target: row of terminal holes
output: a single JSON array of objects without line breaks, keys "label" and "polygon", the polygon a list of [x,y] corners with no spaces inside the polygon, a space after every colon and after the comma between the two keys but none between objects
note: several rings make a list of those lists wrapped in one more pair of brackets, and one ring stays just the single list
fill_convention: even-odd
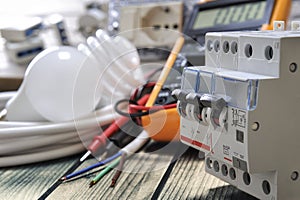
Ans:
[{"label": "row of terminal holes", "polygon": [[[159,30],[162,26],[163,28],[163,26],[159,25],[154,25],[153,28],[155,30]],[[170,8],[168,7],[166,7],[163,9],[165,13],[169,13],[170,12]],[[172,27],[172,26],[168,25],[167,23],[166,25],[164,25],[165,30],[166,29],[169,29],[171,27]],[[173,26],[173,29],[178,29],[178,24],[173,24]]]},{"label": "row of terminal holes", "polygon": [[[228,53],[230,50],[232,54],[236,54],[238,50],[238,46],[237,42],[233,41],[231,44],[227,41],[224,41],[222,47],[222,49],[224,53]],[[219,40],[215,40],[213,43],[211,40],[208,40],[207,45],[207,50],[210,51],[214,50],[215,52],[219,52],[220,50],[221,45]],[[273,47],[269,46],[268,45],[265,49],[265,57],[267,60],[271,60],[273,57],[274,56]],[[246,57],[250,58],[253,54],[253,48],[251,44],[246,44],[244,52]]]},{"label": "row of terminal holes", "polygon": [[[265,57],[267,60],[271,60],[273,57],[274,56],[273,47],[269,46],[268,46],[266,47],[265,48],[265,52],[264,50]],[[253,48],[251,44],[247,44],[245,47],[245,56],[249,58],[252,57],[253,53]]]},{"label": "row of terminal holes", "polygon": [[[238,50],[238,46],[237,42],[233,41],[231,44],[227,41],[224,41],[222,47],[222,49],[224,53],[228,53],[230,50],[232,54],[236,54]],[[210,51],[214,50],[215,52],[219,52],[220,50],[221,44],[220,46],[220,42],[219,40],[215,40],[213,43],[211,40],[208,40],[207,43],[207,50]]]},{"label": "row of terminal holes", "polygon": [[[223,176],[227,176],[229,173],[229,177],[233,180],[237,179],[236,178],[236,172],[234,168],[230,168],[228,172],[228,166],[224,164],[222,164],[221,168],[221,172]],[[206,160],[206,164],[209,169],[211,169],[213,168],[215,172],[219,172],[220,170],[219,162],[215,160],[216,161],[212,161],[209,157]],[[271,187],[269,182],[265,180],[262,183],[262,187],[263,191],[266,195],[270,194],[271,190]],[[247,184],[247,186],[251,184],[251,177],[249,173],[248,172],[244,172],[243,175],[243,181],[246,186]]]},{"label": "row of terminal holes", "polygon": [[[155,30],[160,30],[162,26],[160,25],[154,25],[153,28]],[[177,29],[178,28],[178,24],[174,24],[173,27],[173,29]],[[164,27],[165,29],[169,29],[171,26],[170,27],[167,23]]]}]

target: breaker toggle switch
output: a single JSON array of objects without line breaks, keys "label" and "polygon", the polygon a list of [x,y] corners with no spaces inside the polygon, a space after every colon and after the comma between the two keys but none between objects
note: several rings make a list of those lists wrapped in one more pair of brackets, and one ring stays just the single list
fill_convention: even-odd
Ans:
[{"label": "breaker toggle switch", "polygon": [[186,96],[186,100],[188,103],[193,105],[193,114],[192,112],[193,118],[197,121],[202,121],[202,117],[201,113],[204,107],[201,102],[200,100],[201,96],[201,95],[194,93],[190,93]]},{"label": "breaker toggle switch", "polygon": [[[222,125],[223,128],[226,125],[223,123],[224,119],[221,124],[220,119],[221,112],[222,114],[223,115],[224,111],[223,111],[227,104],[225,100],[223,98],[215,96],[216,95],[207,94],[203,94],[200,99],[201,104],[205,107],[211,108],[211,120],[212,124],[215,128]],[[222,118],[225,117],[223,116],[222,116]]]},{"label": "breaker toggle switch", "polygon": [[209,94],[205,94],[201,95],[200,101],[203,106],[212,108],[213,109],[217,110],[221,110],[225,107],[227,103],[226,102],[223,98],[219,97]]},{"label": "breaker toggle switch", "polygon": [[186,110],[187,104],[186,97],[188,93],[184,91],[179,89],[176,89],[172,92],[172,96],[179,101],[177,103],[177,108],[179,113],[182,117],[186,117],[187,115]]}]

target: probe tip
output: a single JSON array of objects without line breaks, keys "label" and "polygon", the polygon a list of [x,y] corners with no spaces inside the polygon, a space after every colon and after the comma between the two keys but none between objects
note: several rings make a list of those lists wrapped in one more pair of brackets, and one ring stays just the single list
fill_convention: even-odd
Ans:
[{"label": "probe tip", "polygon": [[68,178],[65,177],[62,177],[60,180],[64,181]]},{"label": "probe tip", "polygon": [[91,151],[87,151],[80,159],[80,162],[83,162],[87,157],[91,155],[92,152]]}]

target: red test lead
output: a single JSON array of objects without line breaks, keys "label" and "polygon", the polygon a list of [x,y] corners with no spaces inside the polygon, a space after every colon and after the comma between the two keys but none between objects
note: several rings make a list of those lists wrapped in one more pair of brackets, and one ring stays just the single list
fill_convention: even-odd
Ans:
[{"label": "red test lead", "polygon": [[[119,131],[119,127],[123,126],[126,122],[127,123],[130,118],[122,116],[115,120],[101,135],[97,136],[95,136],[91,144],[89,145],[88,150],[80,159],[80,162],[82,162],[90,155],[102,146],[106,145],[107,138],[111,137],[118,129]],[[138,100],[137,104],[140,105],[145,105],[149,97],[149,95],[145,95],[140,99]]]}]

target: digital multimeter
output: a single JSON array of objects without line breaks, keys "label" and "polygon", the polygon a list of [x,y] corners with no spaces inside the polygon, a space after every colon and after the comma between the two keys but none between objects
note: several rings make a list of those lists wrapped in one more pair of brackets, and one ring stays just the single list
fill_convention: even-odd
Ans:
[{"label": "digital multimeter", "polygon": [[193,8],[190,18],[186,22],[184,28],[184,34],[187,36],[185,45],[182,52],[193,65],[204,65],[204,49],[199,47],[204,45],[205,35],[208,32],[232,31],[253,30],[273,30],[273,21],[286,21],[288,17],[291,5],[291,0],[218,0],[216,1],[211,1],[204,3],[196,4]]},{"label": "digital multimeter", "polygon": [[[195,66],[200,66],[205,64],[204,61],[205,48],[204,47],[205,36],[206,32],[254,30],[273,30],[273,21],[286,21],[289,15],[291,4],[291,0],[219,0],[215,1],[207,0],[206,2],[194,5],[192,13],[184,25],[185,43],[180,53],[182,56],[186,57],[188,63]],[[160,111],[150,115],[151,118],[142,118],[149,126],[145,127],[152,139],[159,141],[166,141],[177,140],[179,137],[179,125],[180,121],[179,116],[175,108],[164,111]]]}]

